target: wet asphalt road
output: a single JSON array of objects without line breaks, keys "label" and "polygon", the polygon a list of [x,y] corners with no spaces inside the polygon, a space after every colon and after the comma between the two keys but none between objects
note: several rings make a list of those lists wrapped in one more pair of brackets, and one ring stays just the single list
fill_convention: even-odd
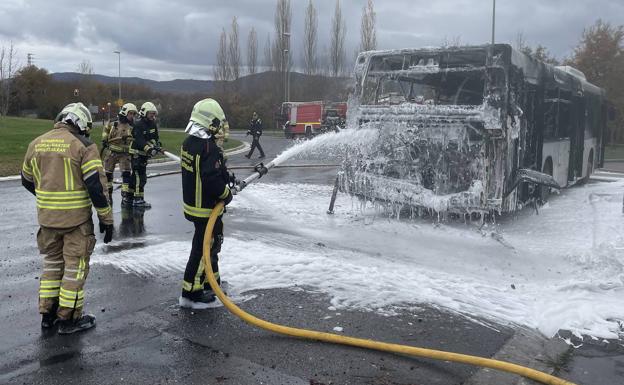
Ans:
[{"label": "wet asphalt road", "polygon": [[[40,331],[36,302],[41,259],[34,243],[37,228],[34,199],[16,182],[0,183],[1,210],[0,215],[0,384],[141,384],[180,383],[191,384],[458,384],[515,383],[519,378],[486,381],[482,371],[475,367],[293,339],[251,327],[222,308],[194,312],[177,307],[181,276],[179,272],[163,272],[156,277],[125,273],[111,266],[93,265],[86,286],[86,309],[98,316],[97,328],[86,333],[65,337]],[[261,318],[291,326],[331,332],[337,318],[354,336],[490,357],[502,349],[514,351],[509,344],[519,334],[512,328],[498,325],[494,328],[426,305],[419,305],[415,310],[390,317],[354,310],[329,310],[329,298],[305,287],[255,291],[256,298],[241,304],[242,308]],[[184,240],[192,241],[192,225],[183,218],[177,197],[181,194],[179,174],[149,179],[145,196],[155,207],[142,215],[121,211],[118,200],[114,204],[117,246],[96,248],[103,256],[120,248],[140,250],[149,243]],[[262,179],[266,182],[334,183],[335,169],[275,169]],[[571,372],[561,374],[564,378],[581,379],[600,365],[616,365],[603,373],[617,373],[621,353],[614,352],[612,361],[604,361],[604,349],[597,348],[599,353],[588,357],[586,367],[572,366]],[[264,136],[262,142],[269,161],[290,142],[278,137]],[[259,226],[243,218],[228,217],[225,221],[227,231],[241,232]],[[230,156],[230,166],[254,164],[240,154]],[[160,166],[150,171],[177,169],[173,166]],[[236,175],[247,176],[248,172],[240,171]],[[601,378],[591,373],[591,378]]]}]

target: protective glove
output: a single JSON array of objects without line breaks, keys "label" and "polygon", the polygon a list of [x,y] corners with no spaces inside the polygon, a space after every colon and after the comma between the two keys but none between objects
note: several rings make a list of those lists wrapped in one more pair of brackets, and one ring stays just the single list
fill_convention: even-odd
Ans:
[{"label": "protective glove", "polygon": [[159,151],[156,147],[153,147],[148,150],[148,155],[151,157],[155,156]]},{"label": "protective glove", "polygon": [[238,184],[239,182],[236,178],[234,173],[229,173],[228,178],[228,187],[232,188]]},{"label": "protective glove", "polygon": [[105,244],[109,243],[112,239],[113,231],[113,224],[106,224],[101,221],[99,223],[99,227],[100,233],[105,233],[104,238],[104,240],[103,240]]},{"label": "protective glove", "polygon": [[247,136],[251,135],[251,131],[249,129],[246,134],[246,136]]},{"label": "protective glove", "polygon": [[102,142],[102,146],[103,148],[107,148],[109,144],[107,139],[103,139]]},{"label": "protective glove", "polygon": [[224,204],[227,205],[232,201],[233,197],[233,195],[231,191],[230,191],[228,195],[224,200]]}]

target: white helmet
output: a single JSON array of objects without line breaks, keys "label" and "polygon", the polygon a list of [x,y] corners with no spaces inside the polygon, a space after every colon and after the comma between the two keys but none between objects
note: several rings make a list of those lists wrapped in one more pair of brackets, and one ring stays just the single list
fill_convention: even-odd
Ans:
[{"label": "white helmet", "polygon": [[130,112],[138,113],[138,111],[136,107],[133,103],[125,103],[121,108],[119,112],[119,115],[128,117],[127,116],[127,114]]},{"label": "white helmet", "polygon": [[146,117],[149,112],[154,112],[155,114],[159,114],[158,113],[156,106],[151,102],[147,102],[143,103],[139,112],[140,117]]},{"label": "white helmet", "polygon": [[91,114],[88,108],[81,102],[71,103],[64,107],[55,120],[58,122],[62,122],[73,125],[79,128],[81,132],[88,132],[92,125],[92,119]]}]

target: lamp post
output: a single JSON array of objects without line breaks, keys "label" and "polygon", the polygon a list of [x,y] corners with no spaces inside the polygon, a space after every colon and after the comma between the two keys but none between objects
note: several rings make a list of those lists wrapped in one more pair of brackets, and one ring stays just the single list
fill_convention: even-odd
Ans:
[{"label": "lamp post", "polygon": [[111,107],[111,103],[109,102],[107,103],[108,111],[108,120],[110,123]]},{"label": "lamp post", "polygon": [[122,100],[121,99],[121,72],[120,57],[121,52],[119,51],[113,51],[114,53],[118,55],[118,101]]},{"label": "lamp post", "polygon": [[290,102],[290,83],[289,85],[290,78],[289,63],[290,65],[289,59],[290,33],[288,32],[283,32],[285,47],[283,51],[284,61],[284,95],[285,101]]},{"label": "lamp post", "polygon": [[492,47],[495,43],[495,26],[496,8],[496,0],[493,0],[492,22],[492,43],[491,41]]}]

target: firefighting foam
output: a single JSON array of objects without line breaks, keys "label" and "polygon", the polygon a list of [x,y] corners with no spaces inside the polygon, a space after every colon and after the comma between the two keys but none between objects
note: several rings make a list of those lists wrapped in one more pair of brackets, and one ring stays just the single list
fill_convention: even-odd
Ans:
[{"label": "firefighting foam", "polygon": [[[519,325],[538,329],[547,336],[555,335],[559,329],[605,338],[615,338],[622,332],[618,320],[624,319],[621,298],[624,292],[624,225],[621,220],[621,192],[624,182],[590,184],[585,187],[568,190],[541,209],[539,216],[527,211],[496,225],[488,224],[481,228],[469,223],[439,223],[422,219],[399,221],[381,216],[369,206],[363,211],[358,201],[339,193],[335,216],[326,216],[325,211],[331,187],[305,184],[252,184],[227,207],[234,216],[243,216],[252,224],[270,224],[275,232],[232,232],[223,245],[221,265],[236,299],[249,290],[303,286],[327,293],[334,307],[364,309],[390,315],[402,308],[418,309],[419,304],[430,304],[470,317],[482,318],[487,322]],[[188,243],[162,241],[151,247],[155,252],[95,254],[92,262],[115,266],[129,273],[157,276],[171,270],[179,270],[187,258]],[[299,193],[283,206],[281,199],[284,190],[295,190]]]}]

